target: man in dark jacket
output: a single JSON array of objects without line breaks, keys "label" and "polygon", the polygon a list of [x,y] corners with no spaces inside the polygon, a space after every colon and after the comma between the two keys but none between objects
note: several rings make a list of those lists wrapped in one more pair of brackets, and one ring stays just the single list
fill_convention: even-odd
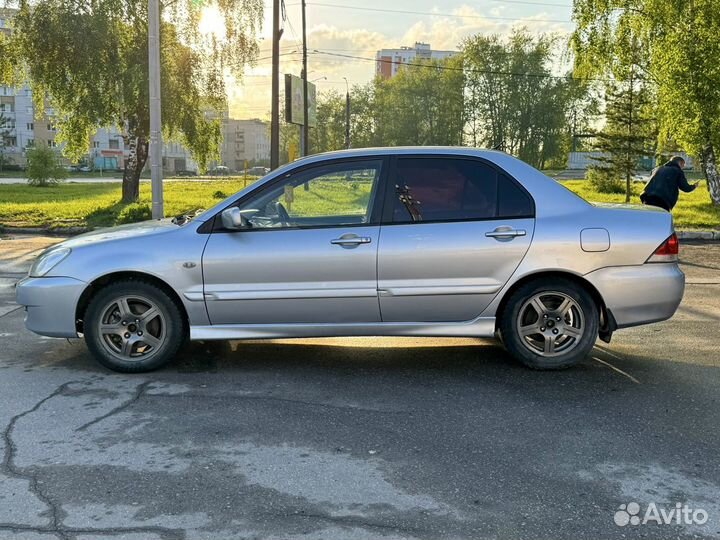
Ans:
[{"label": "man in dark jacket", "polygon": [[646,185],[643,192],[640,197],[643,204],[655,206],[671,211],[676,204],[679,196],[679,190],[690,193],[697,187],[699,182],[693,184],[689,184],[683,171],[685,164],[683,157],[676,156],[662,166],[657,168]]}]

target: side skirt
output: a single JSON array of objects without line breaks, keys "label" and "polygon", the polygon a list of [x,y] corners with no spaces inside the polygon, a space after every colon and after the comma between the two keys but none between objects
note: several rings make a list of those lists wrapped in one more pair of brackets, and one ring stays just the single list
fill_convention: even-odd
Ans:
[{"label": "side skirt", "polygon": [[190,340],[233,340],[323,337],[377,336],[453,337],[493,337],[495,333],[495,317],[481,317],[471,321],[447,323],[420,322],[416,323],[354,323],[332,324],[266,324],[232,325],[190,326]]}]

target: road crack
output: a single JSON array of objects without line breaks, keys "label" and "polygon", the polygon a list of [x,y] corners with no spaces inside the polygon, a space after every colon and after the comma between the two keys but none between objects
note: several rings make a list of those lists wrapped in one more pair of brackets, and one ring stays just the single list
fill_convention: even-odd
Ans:
[{"label": "road crack", "polygon": [[78,535],[95,535],[110,536],[132,534],[140,534],[144,535],[155,534],[164,540],[183,540],[187,537],[183,530],[167,528],[158,526],[134,527],[85,528],[63,527],[60,531],[49,527],[38,527],[12,523],[0,523],[0,531],[9,531],[14,533],[29,532],[40,534],[52,534],[59,538],[67,539],[66,538]]},{"label": "road crack", "polygon": [[68,537],[60,530],[61,522],[61,510],[40,487],[37,477],[32,474],[23,472],[15,465],[14,460],[17,452],[17,448],[12,437],[16,425],[19,420],[39,410],[45,403],[61,394],[71,385],[80,381],[70,381],[59,386],[50,394],[38,402],[31,408],[12,417],[2,434],[5,450],[2,464],[0,468],[4,474],[11,477],[28,481],[30,490],[50,511],[50,523],[48,531],[64,540]]},{"label": "road crack", "polygon": [[[165,540],[181,540],[185,538],[185,532],[181,530],[155,526],[92,528],[81,528],[65,527],[62,522],[63,518],[63,513],[59,505],[44,492],[36,475],[20,470],[15,463],[17,447],[13,439],[13,433],[18,422],[23,418],[38,411],[45,403],[62,394],[72,385],[83,381],[69,381],[59,386],[47,396],[39,401],[32,407],[12,417],[2,433],[5,449],[3,459],[0,465],[0,472],[10,477],[28,481],[30,492],[49,508],[50,513],[48,526],[35,526],[13,523],[0,523],[0,531],[23,532],[34,532],[40,534],[51,534],[62,540],[68,540],[72,537],[83,534],[92,535],[118,535],[135,533],[140,534],[156,534]],[[138,400],[149,384],[149,381],[138,386],[132,398],[125,402],[108,413],[88,423],[80,429],[98,422],[128,407]]]},{"label": "road crack", "polygon": [[110,411],[84,424],[76,429],[75,432],[84,431],[89,427],[102,421],[109,417],[119,413],[136,403],[143,395],[147,388],[151,383],[151,381],[146,381],[139,385],[132,396],[127,400]]}]

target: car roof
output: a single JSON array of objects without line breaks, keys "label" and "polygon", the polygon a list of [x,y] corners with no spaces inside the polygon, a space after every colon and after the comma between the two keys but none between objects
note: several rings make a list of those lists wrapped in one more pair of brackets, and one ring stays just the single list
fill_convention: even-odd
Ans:
[{"label": "car roof", "polygon": [[490,158],[501,156],[508,156],[504,152],[493,150],[459,146],[399,146],[397,147],[374,147],[340,150],[315,154],[303,159],[318,158],[327,159],[358,156],[362,157],[374,155],[432,154],[455,155],[465,155]]}]

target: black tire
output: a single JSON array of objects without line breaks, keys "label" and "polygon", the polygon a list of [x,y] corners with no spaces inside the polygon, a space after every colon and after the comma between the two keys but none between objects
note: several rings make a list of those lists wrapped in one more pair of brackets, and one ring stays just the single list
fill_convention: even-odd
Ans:
[{"label": "black tire", "polygon": [[[559,278],[550,278],[527,282],[511,294],[500,316],[499,327],[502,340],[509,354],[529,368],[540,370],[556,370],[571,367],[586,358],[598,338],[599,326],[599,309],[590,293],[580,285],[570,280]],[[538,311],[537,307],[529,311],[532,301],[540,295],[542,305],[546,307],[545,302],[551,306],[542,317],[538,314],[538,321],[531,320]],[[562,302],[569,299],[570,312],[559,319],[554,315],[561,315],[560,311],[553,311],[552,299]],[[529,328],[535,324],[544,332],[523,337],[520,333],[520,328]],[[563,339],[564,345],[553,352],[555,344]],[[547,347],[548,340],[552,349],[539,351],[538,347]],[[565,332],[580,333],[578,337],[563,334]],[[559,331],[559,337],[555,338],[551,332]],[[527,325],[523,326],[527,316],[531,317]],[[547,319],[550,313],[550,322],[542,322]],[[576,328],[572,325],[580,326],[582,330]]]},{"label": "black tire", "polygon": [[[100,364],[114,371],[126,373],[139,373],[151,371],[159,368],[174,358],[187,336],[187,326],[182,309],[168,293],[152,283],[138,279],[125,279],[103,287],[92,297],[84,314],[83,327],[86,344],[91,353]],[[101,332],[99,325],[107,315],[110,306],[120,298],[131,298],[131,311],[138,311],[138,305],[146,304],[155,307],[158,313],[155,318],[146,328],[139,323],[133,327],[134,321],[122,321],[131,325],[128,330],[139,331],[139,334],[129,332],[123,336]],[[137,357],[131,357],[112,350],[115,342],[128,335],[141,342],[130,346],[131,354],[135,349]],[[157,346],[151,347],[142,342],[141,334],[144,329],[146,338],[153,338],[149,325],[154,325],[154,328],[164,328],[164,331],[158,330]],[[149,352],[142,353],[136,351],[149,348]],[[136,316],[142,318],[143,312]],[[115,304],[118,311],[120,304]]]}]

